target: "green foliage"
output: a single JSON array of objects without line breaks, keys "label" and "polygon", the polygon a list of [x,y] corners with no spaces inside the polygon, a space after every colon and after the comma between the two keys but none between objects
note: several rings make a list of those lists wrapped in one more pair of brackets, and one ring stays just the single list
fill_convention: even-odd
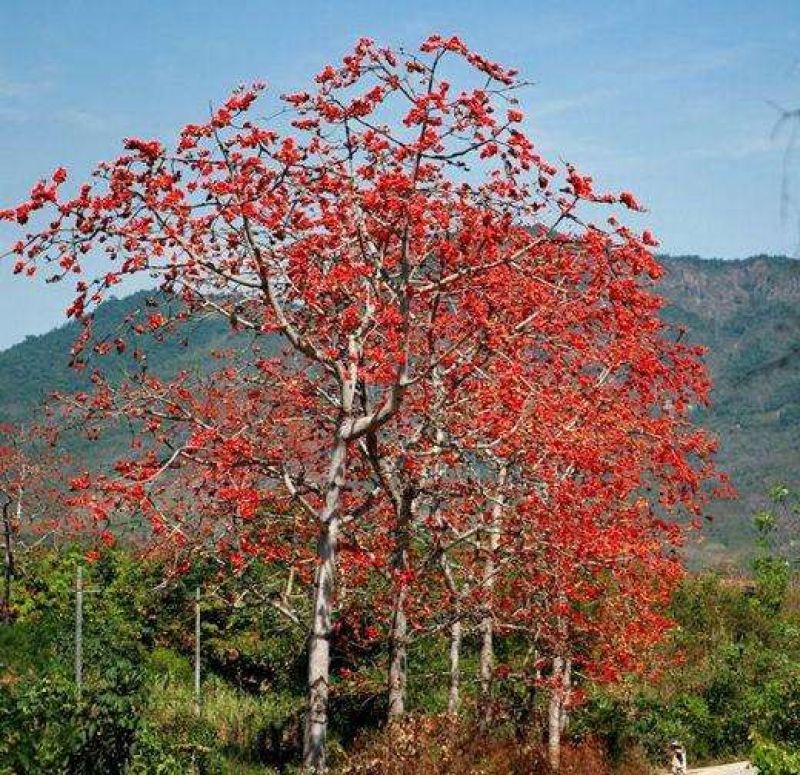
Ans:
[{"label": "green foliage", "polygon": [[753,733],[791,747],[800,745],[800,666],[800,612],[789,604],[789,594],[795,592],[781,566],[778,574],[773,564],[756,563],[757,579],[733,583],[712,574],[688,579],[674,598],[672,613],[678,624],[662,656],[666,669],[654,680],[631,679],[619,686],[592,690],[588,704],[576,714],[572,730],[575,737],[598,735],[615,756],[636,745],[643,747],[652,761],[662,761],[669,741],[675,737],[685,745],[693,761],[747,757]]},{"label": "green foliage", "polygon": [[666,667],[654,681],[630,680],[620,686],[594,690],[586,707],[577,715],[573,731],[577,735],[599,734],[616,756],[633,745],[641,745],[655,762],[662,758],[669,740],[677,738],[686,746],[693,760],[715,760],[748,756],[754,738],[760,740],[758,751],[777,762],[781,745],[790,751],[800,749],[800,580],[793,572],[794,563],[785,553],[786,543],[776,539],[785,529],[786,516],[794,509],[795,498],[789,489],[779,485],[769,493],[775,508],[757,512],[754,521],[758,534],[750,578],[730,579],[711,573],[688,578],[674,596],[670,612],[677,625],[660,659]]},{"label": "green foliage", "polygon": [[137,594],[128,586],[133,569],[130,559],[114,553],[85,574],[87,604],[84,631],[85,684],[80,699],[74,681],[74,643],[72,635],[75,571],[81,555],[75,549],[61,557],[48,553],[32,558],[25,568],[24,584],[16,622],[4,628],[0,637],[8,663],[4,665],[6,678],[0,689],[0,772],[113,773],[124,763],[137,731],[142,695],[141,645],[143,633],[136,616]]},{"label": "green foliage", "polygon": [[54,672],[35,680],[26,680],[12,690],[6,685],[0,693],[0,773],[63,773],[68,774],[121,772],[136,734],[138,723],[139,684],[137,674],[126,665],[121,665],[86,690],[82,698],[77,700],[75,684],[62,672]]},{"label": "green foliage", "polygon": [[752,763],[761,775],[800,775],[800,750],[783,747],[767,741],[759,741],[754,747],[752,755]]},{"label": "green foliage", "polygon": [[[122,549],[107,552],[99,562],[84,567],[85,684],[80,702],[73,682],[75,573],[84,556],[76,548],[61,552],[41,551],[22,558],[16,621],[0,629],[0,773],[256,773],[297,762],[302,734],[304,630],[263,601],[273,582],[270,567],[254,565],[243,575],[220,579],[215,570],[198,563],[184,578],[165,586],[161,568]],[[685,745],[693,762],[747,757],[756,739],[756,756],[776,773],[791,772],[792,752],[800,748],[800,585],[787,558],[778,555],[783,509],[794,504],[792,493],[779,494],[773,510],[756,516],[760,536],[752,576],[733,580],[711,573],[689,577],[675,595],[670,612],[677,624],[648,678],[632,677],[613,687],[588,687],[588,702],[572,714],[568,742],[577,751],[596,751],[603,767],[640,755],[662,764],[668,742],[675,737]],[[332,690],[332,746],[337,762],[373,761],[372,750],[391,757],[377,729],[385,716],[385,649],[379,644],[349,643],[345,637],[335,651]],[[496,640],[496,659],[505,669],[495,682],[496,738],[490,747],[500,763],[515,745],[537,750],[546,694],[524,679],[533,659],[523,641],[512,635]],[[460,760],[445,731],[424,721],[443,717],[447,701],[447,636],[440,633],[411,639],[409,650],[409,705],[421,718],[419,732],[433,735],[430,749],[418,754],[433,757],[440,748],[466,767],[489,752],[479,746]],[[196,585],[202,587],[202,701],[198,710],[193,689],[193,599]],[[478,644],[469,630],[463,645],[462,723],[470,724]],[[365,739],[371,740],[362,758],[357,752]]]},{"label": "green foliage", "polygon": [[181,762],[185,773],[193,762],[202,762],[204,771],[213,772],[239,771],[262,766],[270,761],[289,758],[294,752],[292,740],[280,740],[288,721],[297,713],[302,697],[268,694],[254,696],[233,688],[217,677],[212,676],[202,686],[202,702],[198,713],[195,707],[192,685],[168,677],[155,680],[149,687],[149,700],[143,712],[143,732],[141,745],[138,737],[134,750],[133,762],[140,766],[150,763],[155,755],[169,761]]},{"label": "green foliage", "polygon": [[756,713],[755,727],[761,736],[788,745],[791,749],[800,751],[800,665],[795,664],[793,669],[788,667],[785,675],[767,682],[756,691],[754,700]]},{"label": "green foliage", "polygon": [[[208,569],[198,565],[186,578],[163,589],[161,568],[121,549],[107,552],[98,562],[85,566],[81,552],[76,547],[62,553],[42,551],[23,558],[17,593],[17,619],[10,625],[0,627],[0,775],[27,773],[233,773],[266,772],[271,764],[284,763],[297,756],[304,689],[299,665],[304,645],[296,626],[281,620],[276,611],[229,601],[216,579],[213,588],[205,579]],[[74,681],[74,616],[76,567],[84,563],[84,685],[80,701]],[[193,593],[198,583],[217,592],[203,597],[202,704],[197,713],[193,685]],[[249,578],[235,578],[235,601],[249,583],[265,585],[269,570],[256,567]]]}]

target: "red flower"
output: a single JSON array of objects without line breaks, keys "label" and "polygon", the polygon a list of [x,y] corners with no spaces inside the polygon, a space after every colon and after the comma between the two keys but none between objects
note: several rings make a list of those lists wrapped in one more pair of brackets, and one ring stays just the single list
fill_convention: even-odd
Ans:
[{"label": "red flower", "polygon": [[639,204],[632,193],[625,191],[620,194],[619,198],[620,202],[630,209],[634,210],[639,211],[643,210],[642,206]]},{"label": "red flower", "polygon": [[74,491],[81,491],[89,489],[91,482],[88,472],[84,472],[84,473],[70,480],[69,485],[70,489]]},{"label": "red flower", "polygon": [[655,238],[650,230],[645,230],[642,235],[642,242],[646,245],[652,247],[656,247],[660,244],[656,238]]}]

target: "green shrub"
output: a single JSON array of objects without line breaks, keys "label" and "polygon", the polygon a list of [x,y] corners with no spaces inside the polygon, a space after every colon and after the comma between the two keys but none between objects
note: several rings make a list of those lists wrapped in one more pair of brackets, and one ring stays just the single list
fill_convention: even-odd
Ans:
[{"label": "green shrub", "polygon": [[784,748],[774,743],[766,741],[758,741],[754,747],[751,760],[760,775],[800,775],[800,750]]},{"label": "green shrub", "polygon": [[27,679],[11,686],[5,685],[0,692],[0,773],[50,773],[111,775],[122,772],[139,725],[139,697],[136,677],[124,671],[111,672],[102,684],[87,689],[79,702],[76,698],[75,684],[56,671],[37,680]]},{"label": "green shrub", "polygon": [[800,672],[795,667],[791,672],[787,671],[778,677],[766,683],[756,696],[757,719],[756,724],[759,733],[766,738],[800,751]]}]

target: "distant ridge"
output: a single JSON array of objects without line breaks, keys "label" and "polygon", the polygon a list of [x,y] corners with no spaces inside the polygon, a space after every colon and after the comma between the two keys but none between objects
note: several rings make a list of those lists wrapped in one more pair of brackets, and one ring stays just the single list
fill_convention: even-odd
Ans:
[{"label": "distant ridge", "polygon": [[659,286],[669,305],[665,311],[665,319],[686,326],[690,339],[708,347],[707,361],[714,382],[713,407],[697,418],[718,434],[721,444],[720,460],[723,468],[729,472],[739,492],[739,500],[712,508],[715,517],[704,552],[708,556],[718,555],[719,559],[752,543],[751,513],[764,503],[766,490],[778,481],[800,488],[800,261],[783,256],[760,255],[740,260],[701,259],[695,256],[663,257],[666,273]]}]

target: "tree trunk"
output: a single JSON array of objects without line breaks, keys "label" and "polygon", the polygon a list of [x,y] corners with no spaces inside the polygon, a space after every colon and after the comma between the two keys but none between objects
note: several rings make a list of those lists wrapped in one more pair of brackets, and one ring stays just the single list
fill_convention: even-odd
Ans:
[{"label": "tree trunk", "polygon": [[493,672],[494,653],[493,646],[493,620],[490,612],[482,618],[480,625],[481,643],[479,666],[479,708],[479,727],[485,731],[490,726],[492,714],[491,701],[491,687]]},{"label": "tree trunk", "polygon": [[460,703],[460,655],[462,636],[462,623],[460,617],[451,624],[450,645],[450,681],[448,703],[448,715],[454,718],[457,717]]},{"label": "tree trunk", "polygon": [[398,591],[396,596],[390,638],[390,660],[388,682],[388,718],[390,722],[404,715],[407,683],[407,621],[404,609],[404,602],[406,594],[404,586]]},{"label": "tree trunk", "polygon": [[340,517],[338,512],[340,496],[345,477],[347,458],[347,443],[341,435],[337,434],[331,458],[327,480],[325,504],[320,514],[320,532],[318,540],[318,563],[314,583],[312,620],[308,651],[308,703],[303,755],[304,771],[318,775],[327,772],[326,755],[326,744],[328,720],[330,645],[336,566],[336,554]]},{"label": "tree trunk", "polygon": [[564,662],[561,657],[554,657],[553,662],[552,683],[548,713],[548,760],[553,771],[558,772],[560,768],[563,694]]},{"label": "tree trunk", "polygon": [[562,736],[566,731],[569,724],[569,717],[568,704],[571,692],[572,682],[572,659],[568,657],[564,661],[563,682],[563,694],[561,704],[560,729]]},{"label": "tree trunk", "polygon": [[503,495],[507,473],[507,467],[504,463],[499,470],[495,500],[491,512],[491,518],[488,531],[489,537],[483,576],[483,591],[485,598],[484,612],[479,626],[481,634],[481,645],[479,665],[479,697],[478,702],[479,728],[484,731],[490,726],[492,713],[491,700],[491,691],[494,662],[494,649],[493,640],[494,630],[493,593],[496,568],[495,557],[499,544],[502,512],[504,504]]},{"label": "tree trunk", "polygon": [[2,604],[2,612],[3,618],[6,623],[10,622],[11,618],[11,601],[12,581],[14,573],[14,564],[12,540],[12,529],[10,513],[10,500],[3,505],[2,512],[3,516],[4,550],[4,588]]},{"label": "tree trunk", "polygon": [[394,552],[392,562],[393,571],[401,575],[394,601],[389,649],[390,653],[388,683],[388,722],[401,717],[405,712],[407,677],[407,619],[404,606],[407,593],[406,588],[407,581],[402,576],[408,568],[413,513],[416,494],[412,486],[407,486],[398,495]]}]

